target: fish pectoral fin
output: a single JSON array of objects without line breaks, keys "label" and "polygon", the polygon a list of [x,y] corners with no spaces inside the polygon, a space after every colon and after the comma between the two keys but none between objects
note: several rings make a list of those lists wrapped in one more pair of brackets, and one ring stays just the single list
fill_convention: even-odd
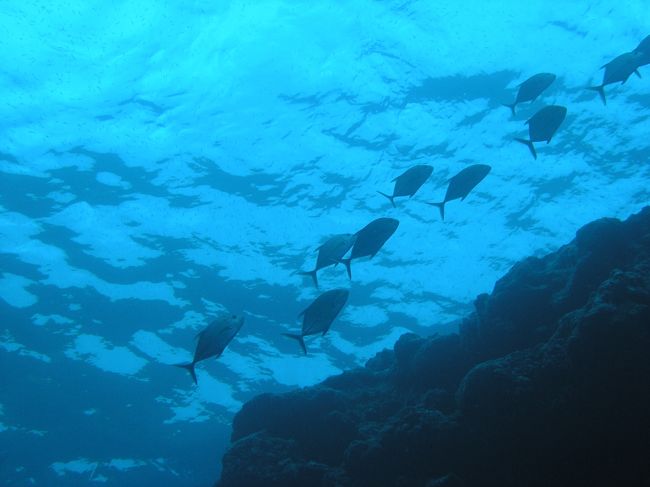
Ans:
[{"label": "fish pectoral fin", "polygon": [[185,364],[173,364],[177,367],[183,368],[187,370],[190,374],[195,384],[199,385],[198,384],[197,378],[195,372],[195,363],[193,360],[193,362]]},{"label": "fish pectoral fin", "polygon": [[634,73],[640,78],[642,78],[642,76],[640,72],[639,73],[638,69],[635,69]]},{"label": "fish pectoral fin", "polygon": [[351,281],[351,258],[346,258],[348,259],[340,259],[340,263],[342,263],[345,265],[348,276]]},{"label": "fish pectoral fin", "polygon": [[513,139],[527,146],[532,155],[533,155],[534,159],[537,159],[537,154],[534,146],[532,142],[532,141],[526,139],[518,138]]},{"label": "fish pectoral fin", "polygon": [[504,103],[501,105],[507,107],[511,110],[512,116],[515,116],[515,108],[517,104],[516,100],[515,102],[511,103],[512,104]]},{"label": "fish pectoral fin", "polygon": [[318,283],[317,274],[317,269],[315,269],[311,271],[302,271],[296,272],[299,274],[305,276],[310,276],[312,279],[317,289],[319,287]]},{"label": "fish pectoral fin", "polygon": [[283,336],[290,338],[297,341],[299,344],[302,350],[305,355],[307,354],[307,350],[304,342],[304,338],[302,335],[286,333],[282,333]]},{"label": "fish pectoral fin", "polygon": [[394,200],[395,195],[389,195],[380,191],[377,191],[379,194],[385,197],[390,201],[394,208],[395,207],[396,207]]},{"label": "fish pectoral fin", "polygon": [[606,101],[606,96],[604,90],[604,84],[602,84],[598,86],[593,86],[587,87],[587,89],[598,92],[605,106],[607,104]]},{"label": "fish pectoral fin", "polygon": [[441,217],[442,220],[444,220],[444,209],[446,201],[441,201],[443,202],[425,202],[426,204],[437,207],[439,210]]}]

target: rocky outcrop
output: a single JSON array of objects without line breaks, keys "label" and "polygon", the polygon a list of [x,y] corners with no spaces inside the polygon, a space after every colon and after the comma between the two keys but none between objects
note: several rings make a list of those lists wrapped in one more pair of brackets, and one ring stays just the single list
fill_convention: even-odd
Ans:
[{"label": "rocky outcrop", "polygon": [[360,369],[330,378],[316,386],[280,395],[264,394],[245,404],[233,423],[232,447],[224,457],[220,487],[291,486],[592,486],[605,485],[650,486],[650,221],[650,207],[624,222],[604,218],[582,228],[571,243],[544,258],[529,258],[515,265],[495,286],[492,294],[477,297],[475,312],[463,321],[458,334],[422,338],[412,334],[403,335],[392,350],[381,352]]}]

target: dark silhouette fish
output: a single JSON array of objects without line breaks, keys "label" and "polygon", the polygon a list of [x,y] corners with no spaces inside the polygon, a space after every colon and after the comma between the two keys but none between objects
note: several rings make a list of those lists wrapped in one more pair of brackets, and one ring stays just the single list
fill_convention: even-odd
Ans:
[{"label": "dark silhouette fish", "polygon": [[348,234],[339,234],[333,236],[318,248],[318,254],[315,268],[311,271],[299,271],[298,274],[311,276],[316,287],[318,287],[317,271],[331,265],[337,265],[355,242],[356,235]]},{"label": "dark silhouette fish", "polygon": [[239,317],[235,315],[227,315],[218,318],[211,323],[203,330],[196,335],[198,340],[192,362],[187,364],[176,364],[176,366],[184,368],[190,372],[195,384],[197,383],[195,368],[196,363],[211,357],[218,358],[227,346],[236,335],[243,325],[244,321],[243,316]]},{"label": "dark silhouette fish", "polygon": [[641,76],[637,69],[643,56],[641,52],[633,51],[622,54],[600,68],[605,70],[602,83],[598,86],[589,87],[587,88],[598,92],[604,104],[606,105],[606,98],[604,88],[606,85],[613,84],[618,82],[625,83],[631,74],[636,73],[640,78]]},{"label": "dark silhouette fish", "polygon": [[426,181],[432,173],[433,167],[429,165],[417,165],[410,168],[393,180],[395,183],[392,196],[380,191],[378,193],[388,198],[394,207],[396,206],[394,200],[395,197],[407,196],[412,197]]},{"label": "dark silhouette fish", "polygon": [[515,106],[521,103],[536,100],[538,96],[552,84],[556,78],[556,75],[549,73],[537,73],[519,85],[519,89],[515,101],[511,104],[502,104],[505,106],[510,108],[514,117],[515,114]]},{"label": "dark silhouette fish", "polygon": [[640,54],[638,61],[638,66],[642,66],[645,65],[650,64],[650,35],[642,40],[639,45],[635,48],[633,52]]},{"label": "dark silhouette fish", "polygon": [[445,216],[444,208],[446,203],[459,198],[463,201],[468,195],[487,175],[491,171],[491,166],[482,164],[475,164],[462,169],[459,173],[449,179],[448,186],[444,200],[438,203],[432,203],[428,202],[427,204],[438,207],[443,221]]},{"label": "dark silhouette fish", "polygon": [[340,260],[346,267],[349,278],[351,279],[351,260],[368,256],[372,259],[384,244],[393,234],[396,230],[399,224],[398,220],[391,218],[377,218],[356,233],[356,239],[351,251],[349,258]]},{"label": "dark silhouette fish", "polygon": [[334,289],[326,292],[317,297],[309,306],[298,315],[303,317],[302,330],[300,334],[283,333],[283,335],[298,341],[305,355],[307,351],[304,341],[304,336],[314,335],[320,333],[324,336],[327,332],[335,318],[336,318],[348,299],[349,293],[346,289]]},{"label": "dark silhouette fish", "polygon": [[533,142],[546,141],[548,144],[566,116],[567,111],[566,107],[555,105],[551,105],[543,108],[531,117],[527,122],[529,130],[529,140],[519,138],[515,138],[515,140],[527,146],[535,159],[537,159],[537,154]]}]

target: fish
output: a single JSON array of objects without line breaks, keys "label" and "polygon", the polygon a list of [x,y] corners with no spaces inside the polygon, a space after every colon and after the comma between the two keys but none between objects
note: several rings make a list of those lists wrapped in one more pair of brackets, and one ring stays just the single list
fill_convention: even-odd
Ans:
[{"label": "fish", "polygon": [[185,364],[175,364],[176,366],[188,370],[196,384],[198,383],[195,371],[195,364],[211,357],[218,358],[236,335],[244,324],[244,317],[235,315],[225,315],[216,319],[195,336],[198,340],[192,362]]},{"label": "fish", "polygon": [[543,108],[533,115],[526,123],[529,129],[529,139],[515,138],[515,140],[527,146],[535,159],[537,159],[537,154],[533,142],[546,141],[548,144],[566,116],[567,111],[566,107],[557,105],[551,105]]},{"label": "fish", "polygon": [[316,287],[318,287],[317,271],[331,265],[337,265],[344,256],[350,250],[356,239],[356,235],[350,234],[338,234],[331,237],[317,249],[318,253],[316,265],[314,269],[310,271],[297,271],[299,275],[311,276]]},{"label": "fish", "polygon": [[550,73],[539,73],[532,76],[519,85],[519,89],[514,102],[510,104],[504,104],[502,105],[510,108],[514,117],[516,105],[524,102],[533,101],[555,81],[557,75]]},{"label": "fish", "polygon": [[633,52],[640,54],[638,61],[638,67],[645,65],[650,64],[650,34],[644,38],[634,50]]},{"label": "fish", "polygon": [[356,238],[349,257],[339,261],[345,265],[350,280],[352,278],[351,271],[351,260],[368,256],[371,258],[375,256],[385,243],[393,234],[399,225],[399,221],[396,219],[383,217],[374,220],[356,233]]},{"label": "fish", "polygon": [[588,87],[588,89],[598,92],[604,104],[606,105],[606,98],[604,88],[606,85],[613,84],[618,82],[625,83],[631,74],[636,73],[639,78],[641,76],[638,70],[639,64],[644,56],[642,52],[632,51],[618,56],[608,63],[602,66],[605,70],[602,83],[597,86]]},{"label": "fish", "polygon": [[282,335],[295,340],[299,343],[304,354],[308,354],[304,340],[304,337],[321,333],[323,337],[330,328],[332,324],[346,303],[349,295],[349,291],[344,289],[335,289],[326,292],[317,297],[309,306],[298,315],[298,317],[303,317],[302,329],[300,334],[283,333]]},{"label": "fish", "polygon": [[388,198],[393,206],[394,208],[396,206],[394,200],[395,197],[407,196],[412,197],[426,181],[429,178],[433,171],[433,167],[429,165],[415,165],[407,170],[399,176],[393,179],[395,183],[392,196],[380,191],[378,193]]},{"label": "fish", "polygon": [[443,201],[435,203],[427,202],[427,204],[440,208],[439,209],[442,220],[446,217],[444,209],[447,202],[460,198],[462,202],[468,195],[487,175],[491,171],[491,166],[483,164],[474,164],[463,169],[449,180],[447,190]]}]

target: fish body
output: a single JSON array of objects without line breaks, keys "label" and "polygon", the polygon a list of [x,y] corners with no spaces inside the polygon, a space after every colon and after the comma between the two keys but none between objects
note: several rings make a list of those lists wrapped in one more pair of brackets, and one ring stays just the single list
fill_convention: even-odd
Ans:
[{"label": "fish body", "polygon": [[306,309],[301,312],[298,316],[303,318],[302,329],[300,334],[283,333],[283,335],[298,341],[305,355],[307,352],[303,337],[318,334],[325,335],[330,328],[332,323],[336,318],[346,303],[349,295],[349,291],[342,289],[335,289],[326,292],[317,297]]},{"label": "fish body", "polygon": [[457,199],[464,200],[468,195],[487,175],[491,171],[491,166],[483,164],[474,164],[463,169],[449,180],[447,190],[443,201],[436,203],[426,203],[438,207],[443,221],[445,214],[444,209],[447,202]]},{"label": "fish body", "polygon": [[549,87],[556,80],[556,75],[551,73],[538,73],[525,80],[520,86],[515,101],[511,104],[503,104],[510,108],[514,117],[515,114],[515,108],[518,104],[530,101],[535,101],[539,95]]},{"label": "fish body", "polygon": [[640,56],[637,61],[639,66],[650,64],[650,34],[644,38],[633,52],[640,54]]},{"label": "fish body", "polygon": [[316,265],[312,271],[300,271],[299,274],[311,276],[316,287],[318,288],[317,272],[321,269],[329,266],[338,264],[345,255],[350,250],[356,239],[356,235],[350,234],[338,234],[331,237],[317,249],[318,253]]},{"label": "fish body", "polygon": [[608,63],[602,66],[601,69],[605,69],[603,76],[603,82],[599,85],[588,88],[598,92],[604,104],[606,105],[606,98],[604,88],[605,86],[619,82],[622,84],[625,83],[630,76],[635,73],[640,77],[638,70],[639,64],[645,56],[645,53],[637,50],[625,53],[618,56]]},{"label": "fish body", "polygon": [[366,257],[373,258],[385,243],[394,233],[399,225],[399,221],[392,218],[377,218],[356,233],[356,239],[352,248],[349,258],[340,260],[345,266],[351,280],[351,260]]},{"label": "fish body", "polygon": [[243,316],[229,315],[225,315],[212,321],[207,327],[197,334],[197,343],[192,362],[185,364],[177,364],[178,367],[182,367],[189,371],[195,383],[197,383],[195,368],[196,363],[209,358],[214,357],[218,358],[236,335],[244,324],[244,320]]},{"label": "fish body", "polygon": [[566,107],[557,105],[551,105],[543,108],[536,113],[526,122],[529,130],[529,139],[515,138],[515,140],[527,146],[535,159],[537,159],[537,154],[532,142],[546,141],[548,144],[566,116],[567,111]]},{"label": "fish body", "polygon": [[394,198],[399,197],[406,196],[410,197],[414,196],[421,186],[423,185],[433,172],[433,167],[429,165],[417,165],[408,169],[399,176],[393,179],[394,185],[392,196],[379,191],[377,192],[390,200],[391,204],[395,207]]}]

